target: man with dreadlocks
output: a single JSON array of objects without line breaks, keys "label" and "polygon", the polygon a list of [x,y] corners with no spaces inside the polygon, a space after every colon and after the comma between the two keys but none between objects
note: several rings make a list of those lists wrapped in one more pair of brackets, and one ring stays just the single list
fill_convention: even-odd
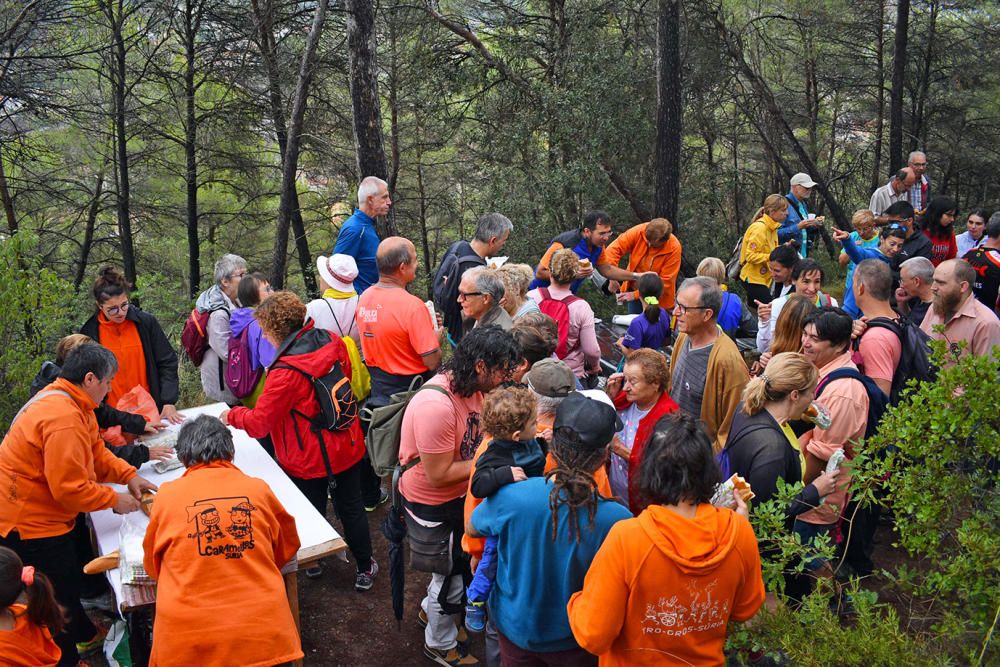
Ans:
[{"label": "man with dreadlocks", "polygon": [[527,664],[540,661],[548,665],[597,665],[597,658],[581,649],[572,635],[566,609],[570,597],[581,588],[592,559],[614,524],[632,516],[622,505],[598,493],[594,473],[606,463],[610,442],[622,425],[610,400],[603,392],[594,390],[570,393],[556,410],[551,450],[557,466],[543,478],[532,478],[502,487],[475,510],[470,524],[476,534],[498,537],[497,579],[489,600],[490,614],[499,632],[502,664]]}]

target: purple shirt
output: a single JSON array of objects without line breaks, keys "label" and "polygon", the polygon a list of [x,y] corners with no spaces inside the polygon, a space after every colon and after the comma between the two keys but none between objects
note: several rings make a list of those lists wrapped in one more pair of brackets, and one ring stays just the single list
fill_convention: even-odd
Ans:
[{"label": "purple shirt", "polygon": [[643,314],[637,315],[631,322],[623,339],[623,345],[629,349],[650,348],[659,350],[670,335],[670,313],[666,310],[660,307],[660,317],[655,324],[650,323]]}]

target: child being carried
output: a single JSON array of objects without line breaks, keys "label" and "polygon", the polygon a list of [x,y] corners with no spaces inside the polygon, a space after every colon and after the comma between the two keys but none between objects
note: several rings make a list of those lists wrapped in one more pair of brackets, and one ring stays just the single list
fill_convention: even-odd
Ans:
[{"label": "child being carried", "polygon": [[[537,426],[537,402],[532,391],[520,384],[504,386],[493,390],[485,397],[480,420],[482,429],[493,438],[477,462],[471,482],[471,493],[477,498],[485,498],[494,494],[503,486],[532,477],[543,476],[546,453],[536,436]],[[473,579],[468,589],[465,625],[470,632],[482,632],[485,626],[485,604],[495,581],[497,569],[497,541],[495,537],[488,537]]]}]

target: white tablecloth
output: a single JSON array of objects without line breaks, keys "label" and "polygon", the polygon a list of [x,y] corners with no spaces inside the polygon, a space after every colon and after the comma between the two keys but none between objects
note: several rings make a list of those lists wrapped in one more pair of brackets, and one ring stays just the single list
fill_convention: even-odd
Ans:
[{"label": "white tablecloth", "polygon": [[[246,474],[265,480],[288,512],[294,517],[301,544],[299,561],[314,559],[318,548],[340,538],[336,530],[319,513],[257,442],[243,431],[230,427],[234,439],[235,451],[234,464]],[[104,555],[119,548],[119,532],[123,518],[108,509],[90,514],[97,540],[99,554]],[[139,474],[158,486],[180,477],[186,470],[182,467],[161,474],[154,471],[152,461],[140,467]],[[222,402],[181,411],[189,418],[202,414],[219,415],[227,406]],[[117,568],[107,573],[117,600],[123,600],[120,572]],[[148,525],[148,518],[140,511],[129,516],[144,525]],[[118,491],[125,491],[124,486],[110,485]],[[179,430],[180,425],[168,428]]]}]

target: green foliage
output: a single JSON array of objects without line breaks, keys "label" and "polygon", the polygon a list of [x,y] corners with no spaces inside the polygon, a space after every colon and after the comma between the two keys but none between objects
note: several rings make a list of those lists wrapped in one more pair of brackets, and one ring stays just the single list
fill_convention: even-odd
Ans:
[{"label": "green foliage", "polygon": [[68,332],[71,326],[82,322],[83,309],[73,292],[71,284],[42,265],[35,252],[37,239],[28,234],[21,233],[0,242],[0,307],[0,384],[7,389],[0,398],[0,430],[6,430],[12,417],[27,399],[29,386],[44,360],[52,358],[52,350],[56,341]]}]

